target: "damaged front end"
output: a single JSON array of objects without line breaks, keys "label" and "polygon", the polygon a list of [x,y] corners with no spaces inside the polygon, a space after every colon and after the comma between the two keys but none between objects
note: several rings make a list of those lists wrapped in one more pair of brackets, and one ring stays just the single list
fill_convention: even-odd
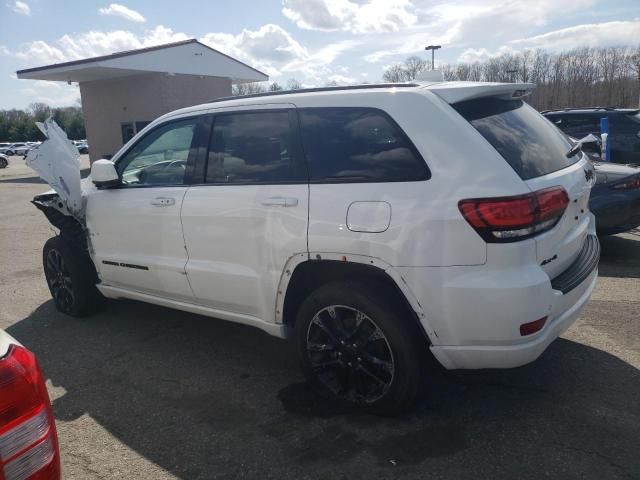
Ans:
[{"label": "damaged front end", "polygon": [[45,214],[50,223],[60,231],[60,235],[67,240],[82,253],[90,254],[90,242],[85,220],[86,191],[92,188],[90,181],[81,182],[80,173],[80,157],[77,149],[64,132],[51,118],[37,125],[46,138],[39,146],[29,151],[26,158],[26,165],[32,169],[46,182],[54,189],[34,197],[32,203]]}]

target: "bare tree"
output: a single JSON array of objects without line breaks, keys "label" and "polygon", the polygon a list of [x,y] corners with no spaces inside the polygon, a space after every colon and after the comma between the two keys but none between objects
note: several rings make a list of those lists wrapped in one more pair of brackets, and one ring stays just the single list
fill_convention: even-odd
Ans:
[{"label": "bare tree", "polygon": [[236,84],[232,86],[232,95],[236,96],[263,93],[267,90],[265,85],[262,83],[255,82],[253,83],[242,83]]},{"label": "bare tree", "polygon": [[283,87],[275,81],[269,85],[269,91],[282,91],[283,89]]},{"label": "bare tree", "polygon": [[403,67],[406,74],[406,80],[413,80],[422,72],[427,69],[428,63],[424,60],[417,56],[412,56],[407,58],[404,62]]},{"label": "bare tree", "polygon": [[384,72],[383,77],[384,82],[393,83],[403,82],[407,80],[406,72],[402,65],[398,64],[390,67]]},{"label": "bare tree", "polygon": [[292,78],[288,80],[287,85],[287,90],[297,90],[303,88],[301,83],[297,80],[294,78]]},{"label": "bare tree", "polygon": [[[568,107],[605,106],[640,107],[640,45],[632,48],[626,47],[592,48],[584,47],[557,53],[550,53],[543,50],[526,50],[516,53],[508,53],[480,62],[440,66],[446,80],[511,82],[518,81],[536,84],[536,88],[526,100],[537,109],[548,109]],[[387,69],[383,76],[385,81],[404,81],[408,79],[406,64],[398,64]]]}]

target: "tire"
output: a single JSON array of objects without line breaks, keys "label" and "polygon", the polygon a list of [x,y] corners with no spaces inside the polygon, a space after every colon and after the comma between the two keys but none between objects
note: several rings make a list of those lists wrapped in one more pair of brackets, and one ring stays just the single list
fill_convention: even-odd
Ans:
[{"label": "tire", "polygon": [[73,317],[81,317],[93,312],[101,305],[102,297],[96,287],[97,277],[93,263],[85,252],[79,252],[62,236],[57,236],[49,239],[45,244],[43,250],[43,266],[48,286],[57,310]]},{"label": "tire", "polygon": [[9,156],[13,156],[14,154],[14,152],[10,150],[9,150],[5,152],[5,155]]},{"label": "tire", "polygon": [[320,394],[329,396],[343,403],[373,413],[387,415],[398,414],[411,408],[415,402],[421,378],[420,349],[407,323],[403,309],[381,289],[359,281],[339,281],[322,286],[313,292],[302,304],[297,315],[295,326],[295,338],[303,372],[310,383]]},{"label": "tire", "polygon": [[0,169],[3,169],[7,167],[8,166],[8,162],[7,159],[0,157]]}]

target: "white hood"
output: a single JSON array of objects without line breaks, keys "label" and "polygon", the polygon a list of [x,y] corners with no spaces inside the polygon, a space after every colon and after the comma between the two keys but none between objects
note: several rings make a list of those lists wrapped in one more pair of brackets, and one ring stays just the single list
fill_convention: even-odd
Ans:
[{"label": "white hood", "polygon": [[80,177],[80,158],[77,148],[68,138],[66,134],[51,118],[42,123],[37,123],[38,127],[43,133],[47,137],[41,145],[29,151],[26,158],[26,164],[54,189],[71,214],[82,216],[82,199]]}]

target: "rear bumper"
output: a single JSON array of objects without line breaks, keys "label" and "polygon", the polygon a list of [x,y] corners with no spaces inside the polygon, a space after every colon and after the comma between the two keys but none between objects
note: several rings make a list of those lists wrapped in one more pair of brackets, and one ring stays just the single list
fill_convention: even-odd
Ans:
[{"label": "rear bumper", "polygon": [[[577,318],[588,301],[597,281],[597,266],[600,250],[597,238],[593,233],[588,235],[578,256],[561,274],[551,280],[541,267],[533,252],[533,245],[526,245],[526,241],[511,246],[500,245],[500,254],[494,264],[481,266],[415,269],[407,268],[401,269],[401,274],[425,311],[422,320],[431,341],[431,349],[435,357],[448,369],[508,368],[523,365],[536,359],[552,341],[565,331]],[[547,317],[544,328],[534,334],[521,336],[520,325]]]},{"label": "rear bumper", "polygon": [[556,303],[554,311],[558,311],[554,318],[550,318],[542,331],[533,336],[533,340],[526,343],[506,346],[432,346],[431,350],[440,363],[448,369],[510,368],[520,366],[531,362],[538,358],[549,345],[554,340],[570,327],[572,323],[576,320],[587,303],[595,287],[597,279],[597,269],[592,271],[582,284],[567,294],[555,291]]}]

